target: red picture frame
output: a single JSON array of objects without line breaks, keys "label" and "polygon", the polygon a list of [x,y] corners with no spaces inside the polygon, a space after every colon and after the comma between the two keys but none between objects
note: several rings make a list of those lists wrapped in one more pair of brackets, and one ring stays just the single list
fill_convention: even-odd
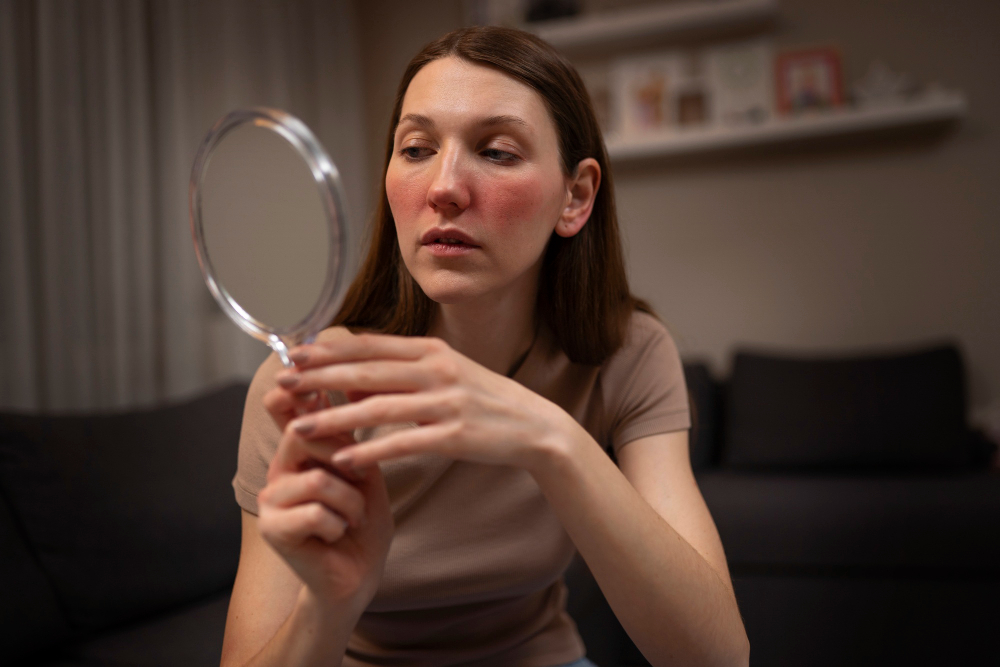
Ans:
[{"label": "red picture frame", "polygon": [[833,47],[822,47],[781,52],[776,58],[775,71],[776,99],[778,112],[785,115],[832,108],[842,105],[844,98],[840,50]]}]

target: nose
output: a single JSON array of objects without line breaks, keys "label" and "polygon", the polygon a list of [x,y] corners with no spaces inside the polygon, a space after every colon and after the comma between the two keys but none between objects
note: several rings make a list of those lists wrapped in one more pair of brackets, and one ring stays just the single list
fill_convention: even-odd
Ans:
[{"label": "nose", "polygon": [[436,164],[436,170],[428,192],[428,203],[433,210],[445,214],[455,214],[465,210],[469,206],[471,199],[467,172],[468,168],[467,161],[461,150],[453,147],[439,152]]}]

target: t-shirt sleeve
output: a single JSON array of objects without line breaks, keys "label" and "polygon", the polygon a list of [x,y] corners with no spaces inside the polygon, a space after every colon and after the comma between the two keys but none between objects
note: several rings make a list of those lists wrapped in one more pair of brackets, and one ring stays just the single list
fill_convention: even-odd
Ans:
[{"label": "t-shirt sleeve", "polygon": [[269,466],[280,441],[281,432],[263,405],[263,396],[276,385],[275,375],[283,366],[276,354],[271,354],[260,366],[250,385],[245,405],[239,445],[237,471],[232,483],[237,503],[243,508],[254,515],[258,515],[257,496],[267,482],[266,477]]},{"label": "t-shirt sleeve", "polygon": [[602,371],[602,390],[608,399],[610,420],[609,429],[611,444],[616,455],[628,442],[651,435],[689,429],[691,424],[687,391],[681,360],[674,341],[664,326],[655,317],[637,311],[632,317],[630,330],[623,347],[611,357]]}]

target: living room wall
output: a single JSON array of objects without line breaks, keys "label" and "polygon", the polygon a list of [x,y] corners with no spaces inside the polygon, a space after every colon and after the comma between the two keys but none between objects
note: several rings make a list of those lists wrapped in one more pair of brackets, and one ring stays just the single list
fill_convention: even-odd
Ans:
[{"label": "living room wall", "polygon": [[[949,131],[763,151],[720,158],[648,163],[616,169],[615,176],[634,292],[650,300],[671,329],[685,357],[707,359],[719,374],[726,373],[733,349],[743,346],[800,353],[843,353],[904,349],[941,340],[957,340],[966,358],[973,419],[1000,431],[1000,192],[1000,139],[993,112],[1000,107],[1000,39],[1000,6],[988,0],[890,2],[782,0],[775,38],[779,47],[835,44],[842,49],[846,84],[858,80],[875,59],[922,82],[935,82],[965,92],[971,105],[968,117]],[[376,183],[393,91],[406,61],[426,42],[462,24],[462,0],[413,3],[402,0],[357,2],[364,73],[372,183]],[[593,0],[582,3],[589,11],[638,2]]]}]

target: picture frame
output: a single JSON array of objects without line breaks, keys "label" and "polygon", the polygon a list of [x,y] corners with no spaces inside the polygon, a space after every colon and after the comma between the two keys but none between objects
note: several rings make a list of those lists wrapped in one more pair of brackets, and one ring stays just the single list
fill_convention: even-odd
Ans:
[{"label": "picture frame", "polygon": [[768,37],[719,44],[708,48],[705,55],[707,85],[712,99],[712,113],[711,122],[720,126],[741,126],[762,124],[775,114],[774,66],[775,56],[772,40]]},{"label": "picture frame", "polygon": [[833,46],[785,51],[778,54],[775,64],[775,82],[778,112],[785,115],[824,110],[841,106],[844,100],[842,72],[840,51]]},{"label": "picture frame", "polygon": [[673,51],[620,59],[611,71],[612,124],[621,136],[632,137],[675,130],[704,123],[709,118],[708,102],[701,70],[699,54],[688,51]]}]

